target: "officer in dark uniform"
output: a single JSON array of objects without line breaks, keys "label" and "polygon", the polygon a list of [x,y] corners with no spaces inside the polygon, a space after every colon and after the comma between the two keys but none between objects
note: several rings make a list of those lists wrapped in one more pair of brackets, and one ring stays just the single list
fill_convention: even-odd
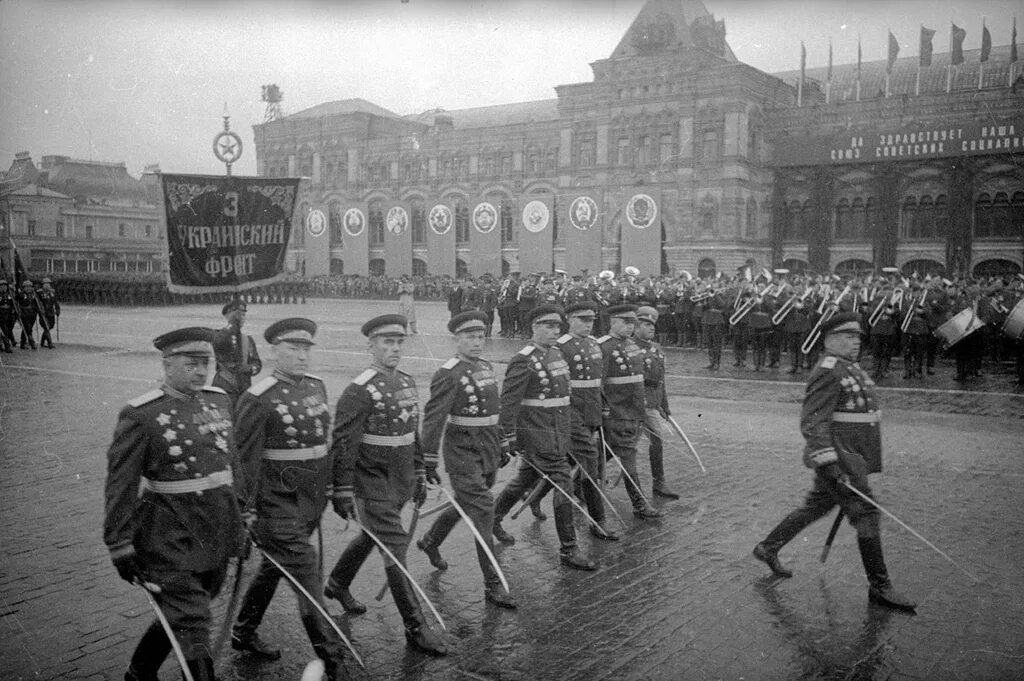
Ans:
[{"label": "officer in dark uniform", "polygon": [[536,306],[539,293],[536,285],[537,279],[536,275],[530,274],[526,282],[520,286],[518,294],[519,328],[521,335],[524,339],[529,338],[532,333],[530,323],[530,316],[532,309]]},{"label": "officer in dark uniform", "polygon": [[873,499],[867,476],[882,470],[880,415],[874,384],[856,362],[862,333],[858,314],[843,312],[835,315],[821,326],[825,355],[809,377],[801,417],[801,431],[805,439],[804,463],[815,471],[814,486],[801,508],[792,512],[755,547],[754,556],[768,565],[774,573],[782,577],[791,577],[792,573],[781,564],[777,555],[780,549],[811,524],[825,515],[838,503],[856,528],[861,558],[869,583],[869,600],[892,608],[914,610],[915,604],[895,591],[889,579],[879,536],[879,511],[845,487],[847,483]]},{"label": "officer in dark uniform", "polygon": [[509,451],[521,454],[523,458],[516,475],[500,493],[495,503],[493,533],[501,543],[512,544],[516,540],[501,527],[501,521],[518,500],[542,478],[538,469],[544,472],[562,491],[555,494],[553,503],[556,529],[561,546],[560,561],[562,565],[581,570],[593,570],[597,567],[578,546],[573,519],[573,507],[567,495],[572,493],[569,462],[571,421],[569,366],[555,345],[561,331],[563,315],[561,307],[544,305],[533,308],[528,318],[533,337],[531,341],[509,361],[502,389],[500,423]]},{"label": "officer in dark uniform", "polygon": [[61,308],[50,278],[43,278],[41,289],[36,299],[40,308],[41,338],[40,346],[45,348],[54,349],[51,333],[57,323],[57,319],[61,313]]},{"label": "officer in dark uniform", "polygon": [[772,329],[768,303],[763,301],[754,306],[747,318],[753,352],[754,367],[755,371],[759,371],[767,364],[769,346]]},{"label": "officer in dark uniform", "polygon": [[241,396],[251,385],[252,378],[260,373],[262,365],[255,342],[252,337],[242,332],[247,310],[246,303],[238,297],[223,305],[222,314],[227,319],[227,326],[215,333],[213,342],[217,363],[217,371],[212,384],[227,392],[233,407]]},{"label": "officer in dark uniform", "polygon": [[799,371],[804,360],[804,356],[801,350],[802,345],[810,329],[809,311],[805,307],[805,301],[797,299],[783,322],[783,331],[787,350],[789,355],[791,368],[788,373],[795,374]]},{"label": "officer in dark uniform", "polygon": [[497,305],[497,291],[493,281],[493,277],[490,274],[486,274],[481,277],[481,281],[479,297],[480,302],[479,309],[486,317],[485,337],[491,338],[494,319],[494,311]]},{"label": "officer in dark uniform", "polygon": [[604,359],[604,371],[603,386],[608,412],[603,421],[603,434],[607,444],[619,459],[630,479],[623,479],[633,507],[634,516],[643,519],[660,517],[664,514],[647,502],[638,486],[639,482],[636,464],[636,449],[646,415],[646,404],[644,384],[643,352],[632,337],[637,319],[637,305],[623,304],[608,308],[610,328],[609,334],[598,339]]},{"label": "officer in dark uniform", "polygon": [[717,294],[704,301],[704,309],[701,320],[701,325],[707,347],[710,363],[706,368],[710,370],[716,370],[720,369],[721,358],[726,326],[726,321],[723,311],[724,303],[719,295]]},{"label": "officer in dark uniform", "polygon": [[[153,341],[163,355],[164,381],[160,387],[132,400],[121,411],[108,455],[108,473],[105,488],[104,540],[119,575],[129,583],[146,582],[161,587],[153,596],[168,620],[195,681],[214,680],[213,661],[209,653],[210,603],[222,587],[230,557],[240,555],[245,541],[239,502],[247,497],[241,474],[235,479],[232,472],[239,470],[228,401],[222,390],[204,386],[212,356],[212,330],[194,327],[168,332]],[[153,622],[139,641],[125,677],[126,681],[153,681],[172,646],[158,620]]]},{"label": "officer in dark uniform", "polygon": [[[343,518],[354,517],[380,540],[404,566],[409,537],[401,522],[401,509],[410,498],[419,506],[426,500],[426,482],[441,483],[436,471],[426,469],[418,435],[419,415],[418,396],[414,379],[398,368],[407,331],[407,321],[402,315],[386,314],[374,318],[364,324],[361,331],[368,338],[373,364],[347,386],[337,403],[331,448],[336,470],[332,501],[335,511]],[[404,623],[407,642],[429,653],[443,655],[447,653],[446,643],[427,624],[412,586],[399,567],[385,557],[385,570],[392,595]],[[324,592],[327,597],[339,600],[347,612],[365,612],[365,606],[351,596],[349,588],[363,562],[376,545],[366,532],[361,532],[345,549],[331,572]]]},{"label": "officer in dark uniform", "polygon": [[916,377],[923,378],[923,369],[927,350],[929,331],[924,304],[915,304],[911,301],[906,313],[913,316],[906,326],[906,332],[902,334],[904,349],[904,379]]},{"label": "officer in dark uniform", "polygon": [[19,312],[22,329],[20,336],[20,348],[25,350],[26,344],[33,350],[37,349],[34,337],[34,328],[37,317],[37,302],[33,282],[26,279],[22,284],[22,289],[16,293],[17,308]]},{"label": "officer in dark uniform", "polygon": [[15,304],[15,297],[11,294],[9,284],[7,280],[0,276],[0,351],[7,353],[12,353],[15,340],[13,330],[17,315]]},{"label": "officer in dark uniform", "polygon": [[[310,541],[327,504],[328,491],[333,488],[333,461],[328,454],[327,439],[330,426],[330,414],[324,382],[308,372],[317,324],[306,318],[289,318],[273,323],[264,333],[265,340],[273,346],[274,372],[242,393],[236,406],[235,429],[240,456],[249,480],[255,481],[255,497],[249,505],[256,507],[257,519],[253,532],[261,548],[282,565],[323,606],[322,583],[317,554]],[[264,557],[243,601],[233,630],[232,648],[273,660],[281,655],[262,641],[257,631],[283,574]],[[330,679],[339,679],[343,644],[335,631],[324,620],[313,604],[293,586],[301,620],[316,654],[323,660]]]},{"label": "officer in dark uniform", "polygon": [[[450,479],[456,501],[473,522],[474,526],[493,553],[492,533],[494,501],[490,491],[502,459],[502,441],[498,414],[500,403],[498,383],[490,363],[480,357],[485,346],[486,316],[481,312],[464,312],[449,320],[448,329],[455,336],[456,356],[446,362],[434,374],[423,418],[422,444],[426,469],[436,471],[439,449],[443,435],[445,469]],[[427,554],[432,565],[439,570],[447,570],[447,563],[440,555],[439,548],[461,517],[454,507],[444,510],[416,546]],[[500,607],[515,608],[517,604],[511,594],[504,588],[496,571],[483,549],[477,544],[477,556],[484,579],[485,599]]]},{"label": "officer in dark uniform", "polygon": [[500,321],[500,335],[505,338],[514,338],[518,319],[518,294],[519,290],[518,273],[513,273],[506,277],[501,286],[497,301]]},{"label": "officer in dark uniform", "polygon": [[634,340],[643,352],[643,368],[645,400],[644,430],[649,440],[649,457],[652,479],[652,490],[654,495],[670,499],[678,499],[679,495],[667,483],[664,478],[663,452],[665,439],[672,436],[665,422],[670,414],[665,384],[665,355],[659,343],[654,342],[659,314],[654,307],[644,306],[637,309],[637,321],[634,333]]}]

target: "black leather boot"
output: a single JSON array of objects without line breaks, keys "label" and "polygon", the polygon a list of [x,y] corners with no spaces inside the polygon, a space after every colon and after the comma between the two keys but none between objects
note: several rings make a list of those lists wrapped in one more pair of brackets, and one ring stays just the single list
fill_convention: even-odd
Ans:
[{"label": "black leather boot", "polygon": [[510,545],[515,544],[515,538],[511,535],[501,526],[501,522],[506,514],[516,502],[519,495],[505,487],[495,500],[494,511],[494,518],[492,530],[492,534],[500,543]]},{"label": "black leather boot", "polygon": [[590,571],[596,569],[596,564],[587,557],[579,548],[576,541],[576,535],[573,520],[573,507],[569,502],[555,506],[554,510],[556,530],[561,544],[560,555],[560,564],[575,569]]},{"label": "black leather boot", "polygon": [[791,578],[793,573],[779,562],[777,555],[779,551],[783,547],[806,527],[816,520],[818,516],[812,517],[798,509],[785,517],[768,535],[765,539],[754,548],[753,555],[759,560],[766,563],[777,576]]},{"label": "black leather boot", "polygon": [[159,621],[154,621],[142,636],[132,656],[129,668],[124,675],[125,681],[158,681],[158,671],[163,662],[171,651],[172,647]]},{"label": "black leather boot", "polygon": [[346,612],[352,614],[361,614],[366,612],[366,606],[354,598],[349,591],[349,587],[362,564],[373,549],[373,541],[362,532],[358,537],[347,546],[331,573],[324,588],[324,597],[338,600]]},{"label": "black leather boot", "polygon": [[[202,657],[191,659],[186,659],[187,666],[192,677],[193,681],[216,681],[214,670],[214,666],[212,658],[207,655]],[[186,677],[182,674],[183,681]]]},{"label": "black leather boot", "polygon": [[869,583],[869,600],[883,606],[905,611],[914,612],[917,604],[896,591],[889,580],[879,537],[858,537],[858,543],[863,564]]},{"label": "black leather boot", "polygon": [[416,546],[427,555],[430,564],[437,570],[443,571],[448,569],[448,564],[439,552],[439,547],[434,544],[429,532],[416,542]]},{"label": "black leather boot", "polygon": [[448,651],[447,646],[442,637],[435,632],[426,624],[420,605],[411,585],[399,567],[391,564],[386,570],[389,587],[396,605],[404,622],[406,639],[408,643],[428,653],[435,655],[446,655]]},{"label": "black leather boot", "polygon": [[257,634],[257,629],[261,623],[266,610],[273,598],[279,578],[279,573],[263,569],[261,564],[261,569],[246,592],[235,624],[232,631],[231,646],[233,650],[249,652],[258,657],[268,660],[280,660],[281,652],[265,643]]}]

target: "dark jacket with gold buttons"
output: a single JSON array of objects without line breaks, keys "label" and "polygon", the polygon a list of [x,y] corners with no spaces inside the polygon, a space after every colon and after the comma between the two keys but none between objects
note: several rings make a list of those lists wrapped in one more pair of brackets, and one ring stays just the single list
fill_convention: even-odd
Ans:
[{"label": "dark jacket with gold buttons", "polygon": [[570,423],[571,417],[569,368],[558,348],[553,346],[546,350],[530,343],[512,357],[507,367],[501,394],[500,424],[504,435],[515,438],[518,449],[554,460],[567,456],[570,444]]},{"label": "dark jacket with gold buttons", "polygon": [[586,426],[597,427],[602,424],[602,407],[601,380],[603,376],[604,356],[596,339],[590,336],[578,337],[571,334],[566,334],[558,339],[557,344],[569,367],[570,377],[572,416],[574,421]]},{"label": "dark jacket with gold buttons", "polygon": [[608,335],[599,339],[604,359],[604,395],[610,411],[609,418],[620,420],[642,420],[645,416],[646,402],[645,398],[643,360],[644,354],[633,338],[629,337],[621,339]]},{"label": "dark jacket with gold buttons", "polygon": [[657,409],[666,415],[670,415],[665,384],[665,365],[666,359],[662,347],[656,342],[634,339],[638,346],[643,351],[643,368],[646,409]]}]

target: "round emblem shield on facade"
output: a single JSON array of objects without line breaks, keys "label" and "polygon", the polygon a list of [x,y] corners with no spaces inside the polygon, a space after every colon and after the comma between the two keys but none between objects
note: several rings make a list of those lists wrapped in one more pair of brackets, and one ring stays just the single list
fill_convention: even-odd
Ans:
[{"label": "round emblem shield on facade", "polygon": [[408,229],[409,219],[407,211],[402,206],[396,206],[389,209],[386,218],[386,226],[389,231],[396,235],[400,235]]},{"label": "round emblem shield on facade", "polygon": [[353,237],[358,237],[364,230],[366,221],[364,213],[359,208],[350,208],[345,213],[343,219],[343,225],[346,233]]},{"label": "round emblem shield on facade", "polygon": [[639,229],[643,229],[653,224],[657,213],[657,208],[656,204],[652,198],[645,194],[636,194],[629,201],[626,208],[626,213],[627,219],[632,226]]},{"label": "round emblem shield on facade", "polygon": [[472,222],[477,231],[483,234],[487,234],[493,230],[497,223],[497,211],[491,203],[486,202],[482,202],[475,207],[472,214]]},{"label": "round emblem shield on facade", "polygon": [[428,215],[428,222],[433,232],[439,236],[447,234],[452,227],[453,221],[452,210],[447,205],[439,204],[432,207]]},{"label": "round emblem shield on facade", "polygon": [[584,231],[591,229],[596,223],[598,215],[597,203],[590,196],[579,196],[571,202],[569,214],[570,216],[570,221],[575,228]]},{"label": "round emblem shield on facade", "polygon": [[544,230],[550,221],[550,212],[548,206],[543,201],[537,200],[533,200],[526,204],[523,210],[522,217],[524,227],[530,232],[534,233],[538,233]]},{"label": "round emblem shield on facade", "polygon": [[321,236],[325,233],[327,225],[327,218],[323,211],[318,209],[313,209],[307,214],[306,221],[306,227],[308,232],[312,237],[317,238]]}]

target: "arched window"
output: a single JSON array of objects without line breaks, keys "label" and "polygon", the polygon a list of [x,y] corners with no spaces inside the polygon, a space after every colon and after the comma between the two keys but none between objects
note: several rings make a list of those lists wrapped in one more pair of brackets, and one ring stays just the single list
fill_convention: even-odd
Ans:
[{"label": "arched window", "polygon": [[410,226],[412,243],[418,245],[426,244],[426,210],[424,200],[417,197],[410,200]]},{"label": "arched window", "polygon": [[374,246],[384,245],[384,238],[385,224],[383,207],[383,203],[381,199],[375,199],[369,202],[368,209],[369,245]]},{"label": "arched window", "polygon": [[651,137],[648,135],[641,135],[639,138],[639,142],[637,150],[637,166],[643,166],[651,164],[652,160],[652,146]]},{"label": "arched window", "polygon": [[427,263],[423,260],[415,257],[412,261],[412,276],[427,276]]},{"label": "arched window", "polygon": [[975,236],[979,238],[1018,238],[1024,235],[1024,191],[1013,192],[1012,198],[1005,192],[999,192],[989,199],[989,194],[980,194],[975,206]]},{"label": "arched window", "polygon": [[713,278],[716,274],[717,268],[715,261],[710,258],[703,258],[698,264],[698,277],[705,279]]},{"label": "arched window", "polygon": [[793,274],[803,274],[807,269],[807,262],[796,258],[790,258],[782,262],[782,268],[787,269]]},{"label": "arched window", "polygon": [[386,264],[384,259],[375,258],[369,261],[369,275],[382,276],[386,274]]},{"label": "arched window", "polygon": [[799,200],[793,200],[787,205],[786,221],[783,232],[783,239],[789,241],[806,241],[807,217],[808,202],[801,203]]},{"label": "arched window", "polygon": [[1022,272],[1020,266],[1014,262],[1002,259],[991,259],[980,262],[973,268],[973,276],[978,278],[991,277],[1013,277]]},{"label": "arched window", "polygon": [[706,164],[713,163],[719,160],[720,154],[719,136],[717,131],[711,130],[704,132],[702,138],[701,155],[700,160]]},{"label": "arched window", "polygon": [[901,211],[900,218],[900,236],[904,238],[916,238],[918,203],[916,197],[911,196],[907,196],[904,200]]},{"label": "arched window", "polygon": [[835,213],[835,228],[834,232],[836,240],[840,240],[854,238],[852,235],[853,219],[853,212],[849,201],[845,198],[841,198],[836,204]]},{"label": "arched window", "polygon": [[853,276],[870,272],[874,269],[872,263],[861,259],[851,259],[839,263],[835,268],[835,273],[844,276]]},{"label": "arched window", "polygon": [[756,201],[752,198],[748,198],[746,205],[745,235],[747,239],[753,239],[757,237],[757,206]]},{"label": "arched window", "polygon": [[337,201],[330,201],[328,210],[330,235],[329,234],[329,242],[331,247],[338,246],[343,246],[344,241],[342,223],[342,217],[343,213],[341,204]]},{"label": "arched window", "polygon": [[903,275],[909,277],[916,273],[919,277],[924,277],[928,275],[935,276],[945,276],[945,268],[942,263],[928,259],[910,260],[902,266],[901,271]]},{"label": "arched window", "polygon": [[717,223],[717,202],[711,196],[706,196],[702,201],[700,209],[700,215],[699,219],[700,233],[703,236],[712,236],[716,233]]}]

